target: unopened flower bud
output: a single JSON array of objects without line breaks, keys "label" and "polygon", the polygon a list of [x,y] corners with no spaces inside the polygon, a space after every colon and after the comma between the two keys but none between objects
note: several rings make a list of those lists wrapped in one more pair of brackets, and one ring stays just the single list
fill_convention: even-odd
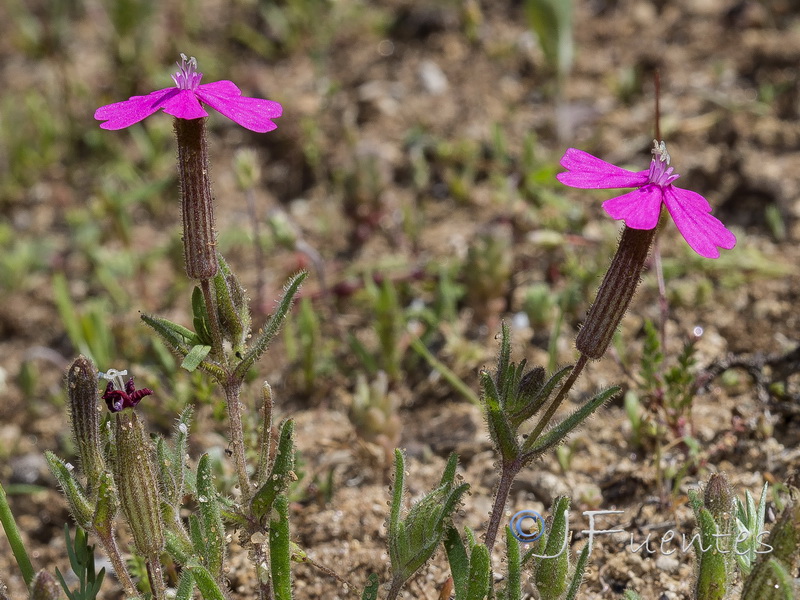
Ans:
[{"label": "unopened flower bud", "polygon": [[61,588],[55,578],[48,571],[42,570],[36,574],[31,583],[30,588],[30,600],[59,600],[61,596],[60,593]]},{"label": "unopened flower bud", "polygon": [[718,524],[722,521],[726,521],[732,517],[734,506],[734,493],[725,475],[721,473],[715,473],[710,476],[704,495],[704,506],[712,515]]},{"label": "unopened flower bud", "polygon": [[141,422],[133,410],[125,410],[115,415],[115,440],[116,444],[113,471],[122,510],[130,527],[135,546],[138,552],[149,559],[157,556],[163,551],[165,538],[161,519],[159,491],[151,458],[151,449]]},{"label": "unopened flower bud", "polygon": [[66,376],[71,426],[80,458],[80,465],[87,481],[87,491],[91,496],[96,488],[100,476],[105,468],[99,429],[98,376],[97,370],[92,361],[83,356],[79,356],[68,369]]},{"label": "unopened flower bud", "polygon": [[649,250],[658,228],[646,230],[634,229],[626,226],[623,231],[616,254],[598,290],[596,298],[576,339],[576,347],[583,354],[592,359],[600,359],[606,350],[637,289]]},{"label": "unopened flower bud", "polygon": [[178,165],[182,212],[185,265],[188,277],[194,279],[210,279],[217,273],[216,240],[214,213],[214,202],[210,181],[210,172],[205,124],[206,118],[189,119],[175,118],[174,128],[177,139],[178,153]]}]

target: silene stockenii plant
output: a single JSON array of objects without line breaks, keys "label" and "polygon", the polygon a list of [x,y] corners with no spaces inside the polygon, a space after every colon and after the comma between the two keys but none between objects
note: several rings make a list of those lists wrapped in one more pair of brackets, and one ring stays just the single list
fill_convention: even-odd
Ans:
[{"label": "silene stockenii plant", "polygon": [[[293,420],[281,422],[273,439],[271,387],[264,383],[256,463],[249,471],[239,396],[247,373],[274,339],[306,274],[293,276],[266,327],[251,337],[251,317],[244,288],[217,250],[203,103],[256,133],[271,131],[283,108],[273,101],[244,97],[231,81],[202,84],[196,61],[183,56],[173,87],[99,108],[95,115],[105,129],[122,129],[162,109],[175,117],[186,273],[199,282],[192,295],[193,330],[152,314],[141,317],[182,361],[182,368],[206,372],[225,394],[230,445],[239,486],[232,499],[217,492],[208,453],[193,462],[187,457],[191,407],[180,413],[170,441],[157,436],[154,444],[134,408],[153,391],[137,388],[124,370],[99,373],[92,361],[79,356],[66,372],[70,417],[80,462],[80,474],[49,452],[46,457],[78,525],[100,543],[127,598],[189,600],[197,589],[205,600],[224,600],[236,597],[225,581],[229,530],[235,529],[252,562],[260,600],[293,598],[291,560],[302,560],[303,551],[291,542],[287,489],[294,475]],[[710,212],[710,205],[698,194],[677,187],[664,142],[656,142],[649,170],[633,173],[571,148],[560,162],[568,171],[557,176],[563,184],[584,189],[632,187],[636,190],[603,203],[608,215],[626,221],[619,246],[575,343],[580,355],[575,364],[547,374],[544,368],[511,361],[509,328],[503,325],[496,373],[481,371],[482,406],[501,470],[492,511],[482,542],[469,528],[459,533],[451,519],[469,487],[457,478],[457,456],[451,456],[438,485],[405,511],[405,457],[395,450],[395,476],[386,531],[392,575],[383,588],[374,573],[360,595],[364,600],[397,598],[405,584],[443,544],[452,575],[440,597],[454,593],[457,600],[522,599],[523,581],[530,581],[542,600],[576,599],[591,549],[587,543],[574,566],[567,551],[569,498],[556,498],[549,523],[534,547],[523,553],[513,529],[505,527],[507,573],[498,587],[493,576],[492,554],[512,484],[521,469],[557,446],[620,389],[604,389],[568,416],[553,422],[558,409],[589,361],[602,357],[634,295],[665,204],[685,240],[700,256],[715,258],[735,245],[735,238]],[[774,558],[754,558],[754,546],[742,546],[750,573],[744,591],[747,598],[773,598],[764,589],[790,590],[798,551],[798,509],[790,505],[769,540],[776,536]],[[735,527],[724,507],[707,491],[705,501],[692,500],[704,537],[741,528],[751,531],[763,523],[763,496],[757,510],[751,500],[740,506]],[[701,544],[696,598],[722,598],[716,590],[730,588],[730,563],[706,557]],[[45,570],[36,576],[18,537],[8,537],[35,600],[59,598],[59,590]],[[134,581],[118,540],[117,528],[123,518],[134,542],[129,550],[146,566],[146,577]],[[81,562],[81,598],[92,598],[103,578]],[[112,415],[100,424],[98,378],[107,380],[102,397]],[[1,492],[0,517],[7,532],[16,529]],[[165,559],[171,566],[171,576],[165,575]]]}]

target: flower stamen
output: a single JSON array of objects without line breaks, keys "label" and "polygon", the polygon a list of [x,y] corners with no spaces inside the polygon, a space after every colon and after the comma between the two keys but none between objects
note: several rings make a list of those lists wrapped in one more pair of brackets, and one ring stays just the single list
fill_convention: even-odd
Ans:
[{"label": "flower stamen", "polygon": [[98,377],[112,383],[114,389],[124,391],[125,387],[125,383],[123,377],[128,374],[127,370],[123,370],[119,371],[113,368],[105,372],[99,372]]},{"label": "flower stamen", "polygon": [[202,80],[203,74],[197,70],[197,61],[195,57],[188,58],[185,54],[181,53],[181,62],[177,63],[180,70],[171,77],[178,88],[182,90],[195,90]]}]

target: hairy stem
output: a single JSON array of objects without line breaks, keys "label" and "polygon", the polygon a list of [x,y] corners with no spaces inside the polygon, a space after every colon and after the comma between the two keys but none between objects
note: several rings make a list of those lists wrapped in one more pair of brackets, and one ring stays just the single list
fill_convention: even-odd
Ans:
[{"label": "hairy stem", "polygon": [[240,381],[230,381],[225,384],[226,405],[229,424],[230,438],[236,470],[242,495],[242,506],[248,506],[252,496],[252,492],[248,475],[245,454],[243,427],[241,418],[240,391]]},{"label": "hairy stem", "polygon": [[545,413],[541,418],[534,429],[529,435],[529,439],[536,440],[541,433],[548,424],[571,388],[581,373],[588,361],[588,357],[582,354],[572,369],[569,375],[562,385],[557,394],[549,406]]},{"label": "hairy stem", "polygon": [[203,279],[201,282],[201,288],[206,306],[206,310],[211,328],[212,342],[212,354],[221,364],[225,364],[221,328],[216,303],[216,296],[211,292],[211,279]]},{"label": "hairy stem", "polygon": [[126,564],[122,557],[113,534],[105,535],[95,529],[94,532],[102,545],[106,555],[109,559],[112,565],[114,573],[124,589],[127,596],[135,598],[139,593],[128,571]]},{"label": "hairy stem", "polygon": [[153,596],[153,600],[166,600],[166,587],[163,575],[163,569],[159,558],[156,555],[156,557],[146,562],[146,566],[151,590]]},{"label": "hairy stem", "polygon": [[523,466],[521,459],[519,457],[513,461],[502,464],[501,477],[497,487],[489,523],[484,542],[491,554],[494,545],[501,520],[503,519],[505,506],[510,492],[511,487],[515,478]]}]

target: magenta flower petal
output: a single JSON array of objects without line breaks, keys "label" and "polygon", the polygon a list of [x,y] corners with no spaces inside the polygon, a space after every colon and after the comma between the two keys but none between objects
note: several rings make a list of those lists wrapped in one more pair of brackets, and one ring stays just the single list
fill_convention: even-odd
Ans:
[{"label": "magenta flower petal", "polygon": [[168,98],[175,95],[180,91],[176,88],[168,88],[152,92],[145,96],[134,96],[127,100],[103,106],[97,109],[94,115],[95,120],[106,121],[99,126],[107,130],[117,130],[127,127],[140,121],[159,110]]},{"label": "magenta flower petal", "polygon": [[691,248],[700,255],[709,258],[719,258],[719,252],[717,248],[732,249],[736,243],[736,237],[717,219],[710,214],[710,207],[700,194],[671,186],[664,189],[664,201],[670,214],[678,229]]},{"label": "magenta flower petal", "polygon": [[176,88],[177,93],[169,97],[164,103],[164,112],[178,118],[190,120],[208,116],[208,114],[202,107],[194,92],[187,90],[179,90]]},{"label": "magenta flower petal", "polygon": [[631,229],[650,230],[657,226],[661,210],[661,203],[665,204],[677,227],[692,249],[703,257],[719,258],[718,248],[732,249],[736,243],[736,238],[720,221],[711,215],[711,206],[703,196],[694,192],[675,187],[672,183],[680,177],[670,165],[670,157],[665,144],[654,140],[650,167],[647,171],[633,172],[610,164],[585,152],[573,148],[567,149],[560,163],[569,171],[557,175],[557,179],[566,185],[584,189],[601,189],[621,187],[634,187],[638,189],[606,201],[602,206],[613,219],[623,220]]},{"label": "magenta flower petal", "polygon": [[268,100],[248,97],[244,97],[238,87],[230,81],[220,81],[212,83],[199,85],[195,91],[198,98],[238,124],[255,132],[263,133],[273,130],[278,126],[270,119],[280,117],[283,109],[279,103]]},{"label": "magenta flower petal", "polygon": [[210,105],[222,114],[249,129],[261,133],[273,130],[278,126],[271,120],[281,116],[282,108],[280,104],[269,100],[245,97],[236,85],[229,81],[222,81],[205,84],[200,84],[203,74],[197,70],[197,61],[193,58],[189,59],[182,54],[178,72],[173,75],[176,87],[156,91],[146,96],[134,96],[128,100],[101,107],[95,113],[95,119],[102,121],[101,128],[108,129],[120,129],[138,122],[161,109],[177,118],[190,120],[209,116],[200,102]]},{"label": "magenta flower petal", "polygon": [[648,183],[648,171],[633,172],[611,164],[581,150],[570,148],[565,153],[560,163],[569,172],[557,174],[557,179],[562,183],[569,186],[584,189],[603,189],[633,187],[638,187]]},{"label": "magenta flower petal", "polygon": [[655,228],[658,223],[661,210],[662,198],[662,189],[654,185],[647,185],[622,195],[605,201],[602,206],[611,217],[617,220],[624,220],[626,225],[634,229],[647,230]]}]

